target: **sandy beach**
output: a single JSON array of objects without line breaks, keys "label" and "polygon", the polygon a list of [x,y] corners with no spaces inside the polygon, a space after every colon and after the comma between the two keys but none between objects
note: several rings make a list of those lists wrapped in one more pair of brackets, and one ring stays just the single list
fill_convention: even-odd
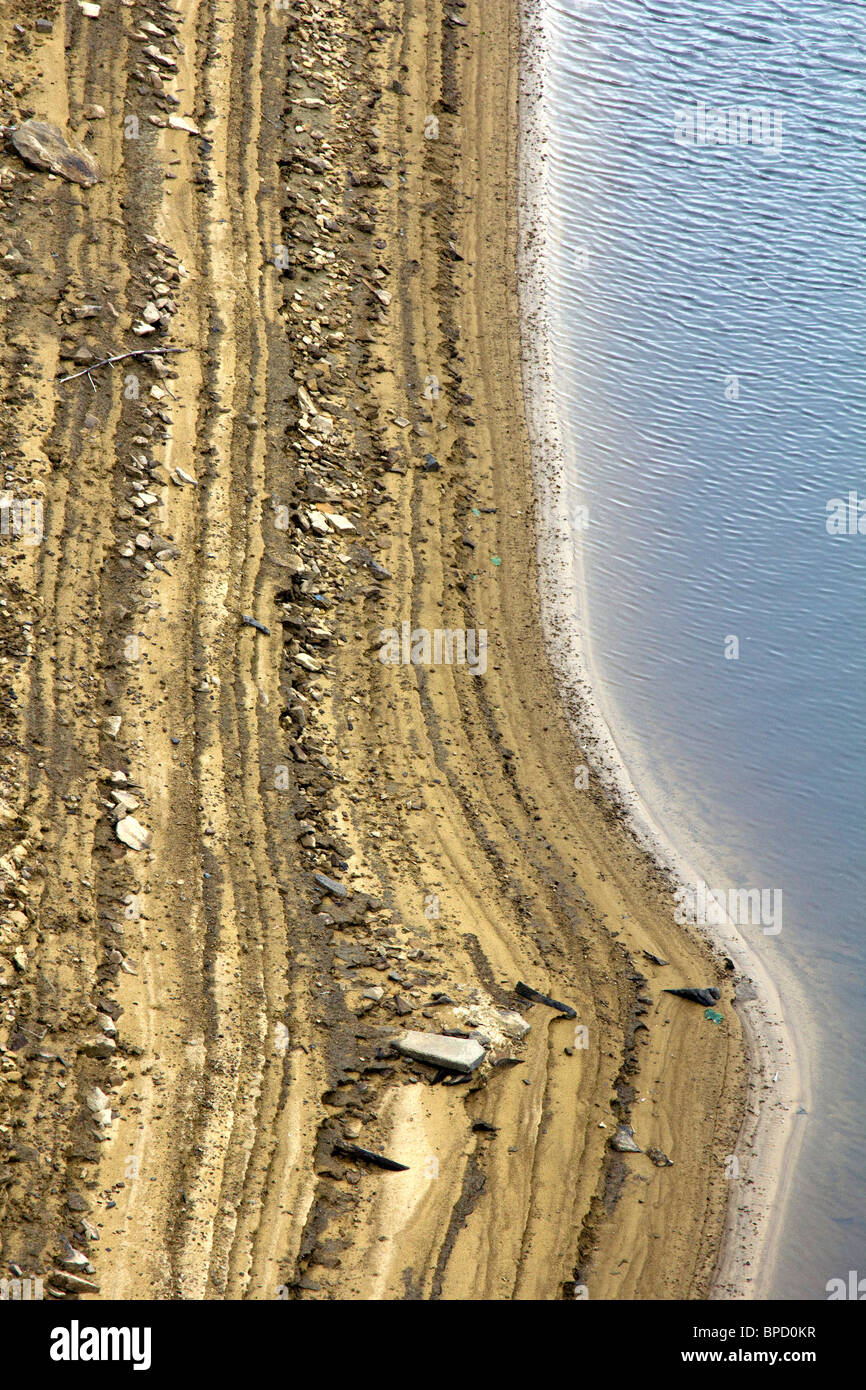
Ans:
[{"label": "sandy beach", "polygon": [[[0,766],[0,1244],[4,1264],[44,1278],[53,1297],[92,1299],[673,1299],[747,1296],[782,1149],[757,1131],[769,1069],[790,1054],[770,1002],[731,1006],[745,974],[765,988],[740,942],[724,953],[674,919],[674,875],[636,833],[607,748],[580,746],[590,711],[576,687],[562,696],[564,633],[552,599],[570,576],[538,577],[564,518],[554,438],[544,448],[543,304],[531,302],[535,187],[525,180],[536,73],[514,0],[398,0],[172,7],[124,2],[91,18],[67,3],[44,32],[30,3],[3,17],[0,290],[5,487],[42,503],[44,534],[37,545],[4,535],[0,551],[3,742]],[[98,162],[99,180],[86,187],[23,161],[7,134],[31,118],[54,123]],[[408,1029],[482,1038],[485,1063],[463,1078],[396,1054],[392,1042]],[[402,627],[485,637],[484,662],[403,661]],[[722,1024],[663,988],[716,985]],[[572,1007],[575,1019],[514,992],[519,981]],[[611,1148],[618,1126],[633,1128],[639,1154]],[[350,1152],[353,1145],[406,1166],[389,1172]],[[729,1203],[732,1155],[750,1192]],[[801,1084],[795,1069],[782,1075],[781,1109]],[[395,660],[382,660],[387,633],[398,634]],[[152,350],[111,367],[107,357]]]}]

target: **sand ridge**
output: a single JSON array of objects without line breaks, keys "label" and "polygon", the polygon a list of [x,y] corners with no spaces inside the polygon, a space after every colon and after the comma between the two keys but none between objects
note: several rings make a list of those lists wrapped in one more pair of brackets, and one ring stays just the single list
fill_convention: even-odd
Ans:
[{"label": "sand ridge", "polygon": [[[75,4],[58,8],[52,35],[4,33],[4,123],[36,113],[84,136],[105,174],[93,189],[72,188],[5,156],[3,235],[27,266],[4,275],[6,464],[18,489],[44,495],[45,542],[3,547],[5,724],[3,853],[23,846],[3,883],[0,1233],[4,1261],[45,1276],[58,1297],[557,1299],[584,1285],[591,1299],[706,1296],[717,1256],[745,1081],[743,1044],[724,973],[703,944],[675,925],[669,887],[596,782],[575,788],[576,751],[541,640],[516,286],[517,16],[513,3],[306,3],[250,8],[219,0],[210,5],[127,4],[88,22]],[[523,1011],[532,1031],[468,1083],[431,1085],[431,1069],[394,1058],[389,1040],[403,1028],[465,1027],[494,1006]],[[380,633],[407,621],[415,628],[486,630],[488,668],[383,664]],[[139,370],[137,398],[114,368],[55,386],[54,378],[141,340],[132,331],[153,299],[164,300],[154,340],[186,351]],[[138,853],[118,843],[111,790],[131,793],[153,841]],[[696,981],[725,987],[721,1028],[659,989]],[[608,1147],[619,1121],[674,1159],[669,1169]],[[574,1006],[587,1048],[570,1021],[513,995],[519,978]],[[332,1152],[340,1138],[401,1159],[409,1171],[388,1174]],[[99,1085],[114,1117],[99,1131],[87,1101]],[[64,1263],[63,1237],[88,1256],[92,1273]],[[315,882],[316,872],[352,889],[344,900]],[[645,948],[671,962],[662,972],[642,957]],[[202,133],[171,128],[178,112]]]}]

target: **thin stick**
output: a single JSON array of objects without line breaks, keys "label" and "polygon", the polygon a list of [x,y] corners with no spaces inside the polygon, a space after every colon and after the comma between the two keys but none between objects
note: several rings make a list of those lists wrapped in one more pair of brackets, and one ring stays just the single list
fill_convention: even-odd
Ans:
[{"label": "thin stick", "polygon": [[162,355],[170,353],[186,352],[187,348],[177,347],[167,347],[165,348],[152,348],[129,351],[115,356],[111,356],[90,365],[82,370],[59,379],[59,384],[88,374],[92,371],[106,365],[112,365],[128,358],[143,356]]}]

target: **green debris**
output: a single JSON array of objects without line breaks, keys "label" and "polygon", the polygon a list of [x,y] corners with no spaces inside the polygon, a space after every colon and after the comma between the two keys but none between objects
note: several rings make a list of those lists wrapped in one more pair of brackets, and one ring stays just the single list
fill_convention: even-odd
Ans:
[{"label": "green debris", "polygon": [[496,556],[491,556],[491,563],[495,566],[499,567],[501,565],[501,561],[500,557]]},{"label": "green debris", "polygon": [[723,1022],[723,1015],[715,1010],[708,1007],[705,1011],[705,1019],[716,1024]]}]

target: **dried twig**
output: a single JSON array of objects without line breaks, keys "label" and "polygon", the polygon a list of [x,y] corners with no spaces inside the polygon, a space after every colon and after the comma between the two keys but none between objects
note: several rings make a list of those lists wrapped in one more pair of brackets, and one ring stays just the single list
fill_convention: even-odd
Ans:
[{"label": "dried twig", "polygon": [[177,347],[153,347],[144,349],[128,351],[118,355],[108,357],[90,365],[77,372],[60,378],[59,383],[78,378],[106,365],[112,365],[117,362],[130,358],[143,356],[164,355],[170,353],[186,352],[187,348]]}]

